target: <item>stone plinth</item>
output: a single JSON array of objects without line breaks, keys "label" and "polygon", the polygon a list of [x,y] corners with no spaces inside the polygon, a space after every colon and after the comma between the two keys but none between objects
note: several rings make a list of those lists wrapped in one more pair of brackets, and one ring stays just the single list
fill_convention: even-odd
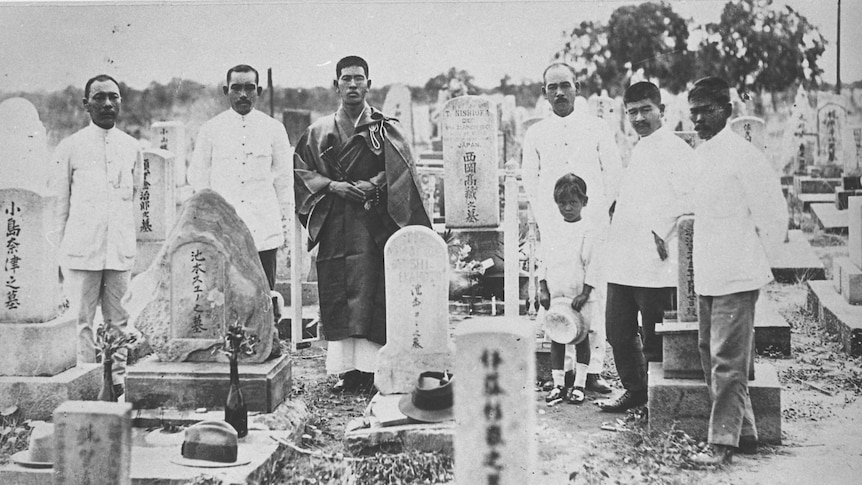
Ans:
[{"label": "stone plinth", "polygon": [[101,387],[102,371],[100,364],[79,364],[52,377],[0,376],[0,409],[10,406],[16,406],[22,411],[24,419],[39,420],[51,420],[52,412],[62,403],[69,400],[95,400]]},{"label": "stone plinth", "polygon": [[825,232],[830,233],[844,233],[848,231],[848,226],[849,216],[847,210],[839,211],[833,204],[819,203],[811,205],[809,210],[815,223]]},{"label": "stone plinth", "polygon": [[840,294],[836,291],[831,282],[825,281],[808,281],[808,287],[807,310],[813,313],[817,319],[826,330],[838,336],[844,351],[851,356],[862,356],[862,306],[854,306],[846,302]]},{"label": "stone plinth", "polygon": [[835,288],[842,296],[847,303],[851,305],[862,305],[862,270],[847,257],[833,259],[833,284]]},{"label": "stone plinth", "polygon": [[768,252],[768,257],[774,278],[780,283],[794,283],[807,280],[826,279],[824,265],[811,247],[803,231],[799,230],[790,230],[788,234],[788,241],[773,248]]},{"label": "stone plinth", "polygon": [[[229,367],[227,363],[205,362],[160,362],[151,357],[127,368],[125,401],[132,403],[135,409],[166,407],[182,409],[211,408],[223,408],[227,395],[229,379]],[[289,396],[292,383],[292,365],[288,356],[282,356],[259,364],[239,363],[239,376],[242,393],[249,411],[271,412]]]},{"label": "stone plinth", "polygon": [[[697,440],[706,440],[711,410],[711,405],[708,388],[703,380],[666,378],[660,363],[650,363],[648,392],[649,426],[650,431],[660,431],[669,430],[676,422],[676,429],[682,430]],[[781,389],[775,368],[767,364],[755,364],[757,379],[749,382],[749,391],[760,443],[781,444]]]},{"label": "stone plinth", "polygon": [[131,485],[130,473],[132,441],[131,432],[131,406],[125,403],[93,401],[67,401],[56,409],[53,415],[55,430],[54,441],[55,445],[53,481],[55,485],[81,484],[98,485]]},{"label": "stone plinth", "polygon": [[655,328],[656,335],[661,336],[663,357],[662,366],[664,374],[667,378],[680,379],[703,379],[703,373],[698,346],[698,322],[680,322],[666,319],[663,323],[657,324]]},{"label": "stone plinth", "polygon": [[384,449],[390,452],[413,451],[444,453],[449,455],[453,454],[453,436],[455,428],[454,420],[445,421],[440,423],[419,423],[412,421],[399,411],[398,404],[403,395],[387,395],[377,394],[370,401],[363,418],[355,420],[363,426],[352,430],[350,424],[342,440],[346,449],[355,455],[369,454]]},{"label": "stone plinth", "polygon": [[155,259],[165,241],[138,241],[136,247],[137,251],[135,257],[132,273],[133,277],[147,270]]},{"label": "stone plinth", "polygon": [[[75,366],[77,358],[76,347],[77,338],[76,325],[76,316],[65,315],[45,323],[0,323],[0,376],[54,376]],[[34,351],[38,347],[42,350]]]}]

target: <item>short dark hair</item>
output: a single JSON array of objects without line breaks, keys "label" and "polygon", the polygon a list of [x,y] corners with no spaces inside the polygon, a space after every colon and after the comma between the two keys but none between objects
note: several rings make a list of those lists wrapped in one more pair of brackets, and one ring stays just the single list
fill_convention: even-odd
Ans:
[{"label": "short dark hair", "polygon": [[229,87],[231,74],[234,72],[253,72],[255,76],[255,84],[259,85],[259,75],[258,71],[249,65],[244,64],[240,64],[235,66],[228,69],[226,76],[226,85],[228,85]]},{"label": "short dark hair", "polygon": [[556,181],[553,193],[555,202],[570,198],[576,198],[582,202],[587,202],[587,186],[585,181],[580,177],[573,173],[569,173],[562,176]]},{"label": "short dark hair", "polygon": [[725,105],[730,103],[729,84],[724,80],[717,77],[705,77],[696,81],[693,86],[688,95],[688,100],[703,99],[708,100],[720,105]]},{"label": "short dark hair", "polygon": [[111,81],[115,83],[119,90],[119,83],[112,77],[106,74],[100,74],[88,80],[85,85],[84,94],[84,99],[89,99],[91,85],[95,82]]},{"label": "short dark hair", "polygon": [[578,75],[574,67],[567,63],[558,61],[547,66],[543,72],[542,79],[543,77],[543,86],[545,83],[545,79],[547,72],[553,68],[558,67],[564,67],[568,69],[572,73],[574,82],[578,84],[577,77],[578,79]]},{"label": "short dark hair", "polygon": [[657,105],[661,105],[661,94],[659,88],[653,83],[646,81],[642,81],[631,85],[625,91],[623,98],[624,104],[631,103],[648,99]]},{"label": "short dark hair", "polygon": [[370,77],[369,76],[369,70],[368,63],[362,58],[358,56],[354,56],[350,55],[352,56],[347,56],[338,61],[336,68],[336,79],[340,78],[343,69],[349,67],[362,67],[364,70],[366,78]]}]

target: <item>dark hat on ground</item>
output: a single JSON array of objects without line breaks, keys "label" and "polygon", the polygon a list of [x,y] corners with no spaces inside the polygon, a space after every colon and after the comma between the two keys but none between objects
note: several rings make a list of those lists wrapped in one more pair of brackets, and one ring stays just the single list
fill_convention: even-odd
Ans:
[{"label": "dark hat on ground", "polygon": [[544,314],[542,321],[544,330],[550,339],[555,342],[565,344],[577,344],[582,342],[586,338],[589,331],[587,324],[582,315],[571,307],[571,298],[565,297],[557,297],[552,299],[549,308]]},{"label": "dark hat on ground", "polygon": [[25,467],[38,468],[49,468],[53,466],[54,442],[54,424],[43,422],[32,422],[33,426],[30,436],[28,449],[14,454],[11,457],[13,462]]},{"label": "dark hat on ground", "polygon": [[237,432],[231,425],[223,421],[211,420],[200,422],[186,429],[181,450],[181,457],[171,458],[171,462],[185,466],[211,468],[230,467],[244,465],[250,463],[250,458],[239,452]]},{"label": "dark hat on ground", "polygon": [[452,375],[433,371],[427,371],[421,373],[414,388],[410,394],[403,396],[399,402],[399,410],[406,416],[416,421],[434,423],[453,419],[453,398]]}]

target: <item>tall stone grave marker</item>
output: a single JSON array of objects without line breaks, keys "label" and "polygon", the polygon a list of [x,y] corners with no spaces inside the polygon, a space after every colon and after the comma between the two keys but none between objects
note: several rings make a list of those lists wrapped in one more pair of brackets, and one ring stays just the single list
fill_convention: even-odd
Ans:
[{"label": "tall stone grave marker", "polygon": [[845,147],[844,132],[847,125],[847,112],[845,107],[833,102],[827,102],[819,107],[817,111],[817,122],[819,142],[818,164],[843,164],[843,160]]},{"label": "tall stone grave marker", "polygon": [[497,108],[492,101],[474,96],[463,96],[448,100],[441,115],[445,177],[446,228],[467,228],[498,227],[500,222],[499,180],[497,172],[498,164]]},{"label": "tall stone grave marker", "polygon": [[678,322],[698,322],[697,306],[697,297],[694,286],[693,251],[694,217],[690,216],[684,216],[679,219],[677,227],[678,237],[678,269],[679,273],[677,293],[678,308],[677,313]]},{"label": "tall stone grave marker", "polygon": [[187,148],[185,126],[181,121],[162,121],[151,124],[151,129],[157,141],[156,145],[158,149],[170,152],[174,155],[174,163],[173,161],[174,174],[173,179],[177,187],[181,187],[187,185],[187,161],[186,152]]},{"label": "tall stone grave marker", "polygon": [[407,226],[396,232],[385,245],[384,254],[386,285],[387,343],[378,353],[378,369],[375,375],[375,385],[382,394],[407,393],[411,391],[420,373],[426,371],[451,371],[454,350],[449,337],[448,314],[448,255],[446,243],[431,229],[421,226]]},{"label": "tall stone grave marker", "polygon": [[756,146],[762,151],[767,152],[766,140],[765,121],[759,118],[748,116],[741,116],[730,121],[730,128],[739,135]]},{"label": "tall stone grave marker", "polygon": [[454,392],[454,413],[457,429],[454,439],[455,479],[458,484],[523,484],[534,483],[537,454],[534,380],[535,376],[534,335],[530,326],[512,317],[482,317],[463,322],[456,336],[457,352],[455,357]]},{"label": "tall stone grave marker", "polygon": [[382,111],[387,116],[396,118],[400,123],[403,132],[409,144],[412,146],[414,142],[414,133],[413,110],[411,93],[408,87],[402,84],[397,83],[390,86],[384,102]]},{"label": "tall stone grave marker", "polygon": [[44,129],[32,104],[22,98],[13,98],[0,103],[0,210],[0,222],[5,229],[0,234],[4,248],[0,270],[0,408],[16,405],[26,419],[47,419],[58,404],[70,398],[94,398],[98,392],[99,376],[97,365],[76,366],[77,352],[76,316],[66,312],[58,274],[57,248],[59,241],[54,228],[56,199],[48,191],[49,160]]},{"label": "tall stone grave marker", "polygon": [[137,191],[135,209],[137,250],[133,274],[138,274],[146,269],[153,260],[167,237],[175,222],[176,208],[175,156],[172,152],[160,149],[145,149],[143,153],[141,166],[135,169],[140,172],[140,186]]},{"label": "tall stone grave marker", "polygon": [[845,159],[844,170],[844,176],[857,175],[862,175],[862,126],[851,126],[850,131],[851,135],[850,140],[851,144],[849,156]]},{"label": "tall stone grave marker", "polygon": [[55,436],[54,485],[78,484],[83,485],[130,485],[132,438],[131,420],[132,404],[94,401],[67,401],[54,410]]},{"label": "tall stone grave marker", "polygon": [[413,141],[414,145],[427,145],[431,142],[433,127],[431,121],[430,105],[414,105],[412,117],[413,125]]},{"label": "tall stone grave marker", "polygon": [[283,122],[291,145],[295,146],[301,137],[310,125],[311,123],[311,113],[309,110],[295,109],[286,109],[283,113]]}]

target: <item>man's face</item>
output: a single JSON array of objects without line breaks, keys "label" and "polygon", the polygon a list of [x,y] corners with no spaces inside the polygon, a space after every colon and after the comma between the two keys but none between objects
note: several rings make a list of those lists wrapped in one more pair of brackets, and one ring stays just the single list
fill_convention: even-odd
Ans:
[{"label": "man's face", "polygon": [[342,69],[340,77],[334,83],[335,88],[340,97],[344,105],[357,105],[364,104],[367,93],[371,85],[371,80],[367,79],[364,68],[360,66],[349,66]]},{"label": "man's face", "polygon": [[263,90],[257,84],[254,72],[232,72],[230,78],[229,84],[223,88],[224,93],[228,98],[232,109],[240,115],[246,115],[253,109],[257,99]]},{"label": "man's face", "polygon": [[626,112],[632,126],[641,138],[648,136],[657,130],[662,127],[662,119],[664,108],[663,104],[657,105],[649,99],[626,103]]},{"label": "man's face", "polygon": [[562,117],[568,116],[574,110],[574,103],[578,90],[578,86],[574,79],[573,73],[566,66],[555,66],[546,72],[542,91],[549,103],[550,103],[555,114]]},{"label": "man's face", "polygon": [[697,98],[689,101],[691,119],[694,124],[694,128],[700,138],[706,141],[710,139],[725,127],[730,114],[730,108],[728,105],[722,106],[709,99]]},{"label": "man's face", "polygon": [[113,127],[120,112],[121,106],[121,98],[117,84],[109,80],[104,81],[96,81],[91,84],[88,98],[83,100],[84,109],[88,112],[94,124],[105,129],[109,129]]}]

